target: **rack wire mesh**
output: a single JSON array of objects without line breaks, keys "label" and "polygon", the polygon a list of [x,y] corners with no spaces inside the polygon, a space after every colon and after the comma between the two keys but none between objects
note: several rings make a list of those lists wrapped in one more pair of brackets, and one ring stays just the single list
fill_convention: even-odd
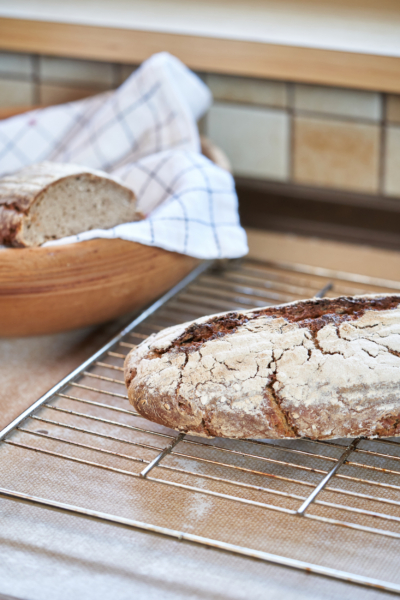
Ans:
[{"label": "rack wire mesh", "polygon": [[146,421],[130,408],[122,374],[125,355],[150,334],[165,327],[215,312],[265,306],[317,295],[336,295],[400,291],[400,283],[301,265],[230,261],[217,267],[205,262],[177,286],[128,325],[123,331],[0,432],[0,473],[3,483],[0,496],[106,522],[153,532],[173,538],[400,594],[398,563],[400,536],[400,444],[396,439],[315,441],[309,440],[248,440],[206,439],[187,436]]}]

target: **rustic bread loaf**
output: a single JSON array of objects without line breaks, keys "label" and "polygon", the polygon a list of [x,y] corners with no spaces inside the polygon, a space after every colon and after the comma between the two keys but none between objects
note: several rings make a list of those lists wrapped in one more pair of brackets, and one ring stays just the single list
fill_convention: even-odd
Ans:
[{"label": "rustic bread loaf", "polygon": [[151,336],[130,352],[125,361],[125,379],[131,403],[140,414],[152,421],[193,435],[238,438],[301,438],[323,439],[360,436],[373,437],[400,435],[400,296],[364,296],[306,300],[279,306],[214,316],[166,329]]},{"label": "rustic bread loaf", "polygon": [[71,164],[44,162],[23,169],[12,175],[0,179],[0,243],[13,246],[37,246],[47,241],[57,239],[92,229],[106,229],[121,223],[137,220],[140,216],[136,210],[136,200],[132,191],[109,177],[106,173]]}]

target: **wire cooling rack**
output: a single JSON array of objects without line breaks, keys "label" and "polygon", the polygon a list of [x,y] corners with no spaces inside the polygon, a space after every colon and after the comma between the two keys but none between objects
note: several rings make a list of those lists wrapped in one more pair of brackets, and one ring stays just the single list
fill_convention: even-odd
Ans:
[{"label": "wire cooling rack", "polygon": [[219,267],[204,262],[178,285],[144,312],[100,350],[38,400],[0,433],[0,474],[4,487],[0,488],[1,497],[130,528],[134,528],[228,552],[370,587],[400,593],[398,566],[400,542],[400,443],[394,439],[315,441],[307,440],[210,440],[184,435],[146,421],[131,409],[123,380],[123,363],[127,353],[150,334],[168,326],[215,312],[265,306],[315,296],[400,291],[400,283],[301,265],[246,261],[230,261]]}]

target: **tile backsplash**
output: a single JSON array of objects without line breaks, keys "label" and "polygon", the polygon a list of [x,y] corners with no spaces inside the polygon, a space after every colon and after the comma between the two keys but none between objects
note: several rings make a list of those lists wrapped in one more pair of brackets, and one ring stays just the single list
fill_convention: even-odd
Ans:
[{"label": "tile backsplash", "polygon": [[[207,116],[200,123],[201,130],[224,150],[232,163],[234,174],[244,177],[371,194],[400,197],[400,96],[375,92],[213,74],[204,72],[200,75],[213,92],[215,101]],[[0,52],[0,108],[18,106],[25,107],[66,102],[117,87],[129,76],[136,66],[75,59]]]},{"label": "tile backsplash", "polygon": [[292,122],[293,132],[293,167],[292,178],[294,182],[299,183],[371,193],[377,193],[379,189],[380,127],[376,124],[358,121],[344,121],[333,118],[295,115]]},{"label": "tile backsplash", "polygon": [[287,112],[283,110],[244,104],[226,103],[215,101],[206,118],[205,133],[219,146],[226,152],[231,162],[233,170],[236,175],[286,181],[289,175],[289,118]]},{"label": "tile backsplash", "polygon": [[288,106],[288,93],[286,84],[282,82],[251,78],[228,76],[224,76],[212,74],[207,74],[205,77],[207,84],[210,88],[215,99],[262,106],[277,107],[282,108]]},{"label": "tile backsplash", "polygon": [[371,120],[376,122],[382,120],[382,98],[379,93],[312,85],[294,84],[293,106],[295,110],[299,111],[331,116],[347,117],[357,119]]}]

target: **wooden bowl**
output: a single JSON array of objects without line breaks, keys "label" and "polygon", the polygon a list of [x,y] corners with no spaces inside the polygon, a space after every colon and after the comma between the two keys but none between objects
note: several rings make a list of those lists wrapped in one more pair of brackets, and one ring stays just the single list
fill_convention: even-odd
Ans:
[{"label": "wooden bowl", "polygon": [[23,336],[58,332],[103,322],[140,308],[154,300],[178,282],[200,262],[195,258],[123,240],[96,239],[80,243],[43,248],[13,249],[0,249],[0,336]]},{"label": "wooden bowl", "polygon": [[[55,247],[20,249],[13,248],[0,250],[0,336],[23,336],[54,333],[107,321],[144,306],[163,294],[193,269],[200,261],[188,256],[123,240],[94,239],[89,241]],[[223,168],[230,170],[229,162],[223,152],[206,138],[202,138],[202,153]],[[0,119],[28,110],[11,108],[0,111]]]}]

